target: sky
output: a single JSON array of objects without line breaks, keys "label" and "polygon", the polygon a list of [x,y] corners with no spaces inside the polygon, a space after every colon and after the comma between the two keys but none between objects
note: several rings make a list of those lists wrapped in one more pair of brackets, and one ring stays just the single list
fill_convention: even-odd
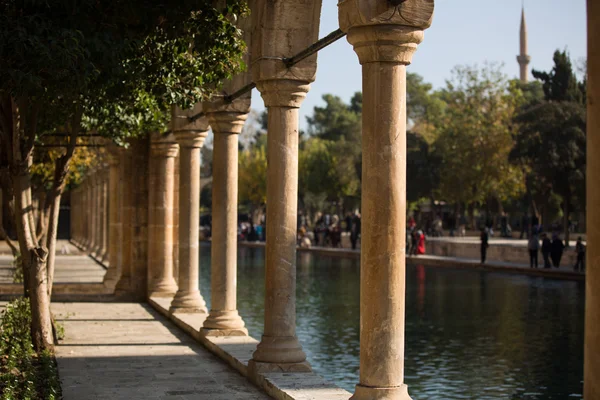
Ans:
[{"label": "sky", "polygon": [[[459,65],[482,65],[487,62],[503,63],[503,72],[511,78],[518,78],[519,72],[516,57],[519,51],[519,34],[522,0],[436,0],[432,27],[425,31],[425,39],[418,49],[408,70],[419,74],[436,88],[444,87],[453,67]],[[586,2],[582,0],[526,0],[525,5],[531,61],[529,69],[550,70],[553,64],[552,57],[556,49],[567,49],[575,65],[586,56]],[[361,91],[361,71],[356,54],[347,40],[343,38],[319,52],[316,79],[300,110],[300,129],[306,129],[306,116],[311,115],[314,107],[323,105],[322,96],[330,92],[348,102],[355,91]],[[323,0],[319,37],[323,37],[338,28],[337,0]],[[252,94],[252,108],[258,111],[264,110],[264,104],[256,88]]]}]

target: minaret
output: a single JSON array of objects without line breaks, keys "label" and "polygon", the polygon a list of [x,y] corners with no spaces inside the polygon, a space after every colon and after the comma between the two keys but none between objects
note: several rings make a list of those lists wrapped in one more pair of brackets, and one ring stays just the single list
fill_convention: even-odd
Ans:
[{"label": "minaret", "polygon": [[522,9],[522,14],[520,30],[520,55],[516,57],[520,67],[520,78],[521,82],[526,83],[528,80],[528,66],[530,62],[531,58],[527,53],[527,31],[525,17],[524,6]]}]

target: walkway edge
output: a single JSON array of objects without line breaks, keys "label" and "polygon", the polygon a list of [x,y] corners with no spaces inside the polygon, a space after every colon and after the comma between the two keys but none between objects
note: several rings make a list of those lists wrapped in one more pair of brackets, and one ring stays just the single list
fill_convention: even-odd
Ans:
[{"label": "walkway edge", "polygon": [[[543,277],[551,279],[585,281],[585,273],[572,271],[540,268],[530,268],[526,265],[513,263],[492,261],[482,264],[478,260],[472,259],[427,255],[405,257],[407,264],[421,265],[445,268],[478,270]],[[349,258],[360,258],[360,250],[317,247],[304,248],[298,247],[298,252],[312,253],[329,256]],[[265,242],[238,242],[239,246],[254,248],[265,248]]]},{"label": "walkway edge", "polygon": [[351,394],[315,373],[297,373],[293,372],[258,374],[257,379],[251,379],[248,372],[248,363],[259,341],[249,336],[233,336],[207,337],[200,335],[200,329],[207,314],[169,313],[171,298],[157,298],[153,297],[148,299],[148,303],[161,314],[169,319],[177,326],[192,337],[210,351],[235,369],[241,374],[252,381],[274,399],[281,400],[348,400]]}]

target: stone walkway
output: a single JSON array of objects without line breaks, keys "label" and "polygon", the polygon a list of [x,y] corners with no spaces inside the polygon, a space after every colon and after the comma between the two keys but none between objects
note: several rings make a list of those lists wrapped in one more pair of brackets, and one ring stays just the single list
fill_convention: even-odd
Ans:
[{"label": "stone walkway", "polygon": [[66,336],[57,348],[56,353],[64,400],[153,400],[157,399],[174,400],[246,400],[271,398],[256,388],[234,370],[189,337],[147,305],[134,303],[53,303],[52,307],[58,321],[64,325]]},{"label": "stone walkway", "polygon": [[[106,270],[92,259],[67,241],[59,240],[57,244],[58,253],[56,257],[55,283],[102,283]],[[7,245],[2,241],[0,241],[0,283],[13,283],[13,273],[14,269],[12,265],[13,258]]]}]

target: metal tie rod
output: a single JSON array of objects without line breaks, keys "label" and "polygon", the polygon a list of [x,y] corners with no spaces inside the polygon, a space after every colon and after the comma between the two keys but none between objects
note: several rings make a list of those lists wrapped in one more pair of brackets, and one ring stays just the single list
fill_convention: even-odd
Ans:
[{"label": "metal tie rod", "polygon": [[[308,47],[290,58],[283,58],[282,60],[285,65],[289,68],[295,65],[301,61],[307,58],[340,39],[347,34],[338,29],[337,30],[329,34]],[[224,96],[224,103],[229,104],[238,98],[255,88],[256,84],[252,82],[230,95]],[[190,122],[193,122],[205,116],[205,112],[201,112],[190,117],[189,118]]]}]

